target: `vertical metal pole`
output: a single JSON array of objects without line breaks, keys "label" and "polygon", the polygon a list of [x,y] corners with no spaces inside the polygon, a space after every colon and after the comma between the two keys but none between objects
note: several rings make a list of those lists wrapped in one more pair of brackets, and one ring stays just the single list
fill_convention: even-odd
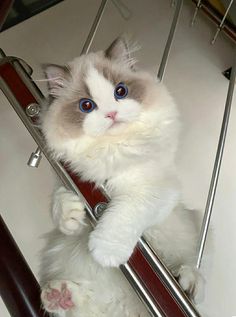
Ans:
[{"label": "vertical metal pole", "polygon": [[215,160],[209,191],[203,220],[200,234],[198,256],[196,268],[200,268],[201,263],[205,245],[211,217],[214,201],[218,180],[221,164],[227,132],[232,102],[235,84],[236,68],[236,48],[235,51],[234,64],[231,73],[230,79],[227,96],[225,106],[224,114],[221,129]]},{"label": "vertical metal pole", "polygon": [[112,0],[113,3],[116,8],[120,14],[123,19],[125,20],[129,20],[131,18],[132,14],[132,12],[125,3],[121,0]]},{"label": "vertical metal pole", "polygon": [[191,26],[193,26],[194,23],[199,10],[200,9],[202,4],[202,0],[198,0],[198,2],[197,2],[193,17],[191,22]]},{"label": "vertical metal pole", "polygon": [[87,54],[89,50],[95,35],[98,28],[100,22],[105,9],[106,3],[107,5],[108,0],[102,0],[96,16],[93,23],[87,38],[82,49],[81,54]]},{"label": "vertical metal pole", "polygon": [[173,39],[177,25],[179,18],[183,2],[183,0],[178,0],[176,4],[176,7],[173,19],[168,37],[163,54],[157,77],[162,81],[166,67],[168,59],[170,52],[171,47],[173,40]]},{"label": "vertical metal pole", "polygon": [[214,44],[217,38],[219,33],[223,27],[224,23],[225,20],[232,5],[234,1],[235,0],[231,0],[222,19],[221,22],[218,26],[215,34],[211,42],[211,44]]}]

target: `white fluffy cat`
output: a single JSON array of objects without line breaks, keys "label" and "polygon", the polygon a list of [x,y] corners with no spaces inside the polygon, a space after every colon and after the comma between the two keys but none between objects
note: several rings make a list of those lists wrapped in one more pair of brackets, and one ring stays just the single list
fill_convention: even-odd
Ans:
[{"label": "white fluffy cat", "polygon": [[202,300],[204,280],[198,271],[194,269],[196,258],[196,242],[199,231],[199,216],[197,212],[187,210],[181,203],[180,191],[174,161],[177,144],[179,128],[178,112],[175,103],[165,87],[150,75],[144,72],[134,70],[134,61],[130,56],[126,41],[122,38],[117,38],[107,50],[79,57],[66,66],[48,65],[44,69],[49,82],[51,101],[42,116],[42,127],[49,147],[57,158],[68,161],[73,169],[83,180],[95,182],[97,186],[104,185],[111,199],[106,211],[93,231],[86,220],[84,206],[76,195],[61,187],[55,190],[52,212],[57,228],[48,235],[48,243],[43,253],[41,269],[42,301],[46,310],[67,317],[119,317],[145,317],[149,315],[117,267],[128,260],[140,236],[144,234],[175,276],[179,276],[179,281],[183,288],[196,302]]}]

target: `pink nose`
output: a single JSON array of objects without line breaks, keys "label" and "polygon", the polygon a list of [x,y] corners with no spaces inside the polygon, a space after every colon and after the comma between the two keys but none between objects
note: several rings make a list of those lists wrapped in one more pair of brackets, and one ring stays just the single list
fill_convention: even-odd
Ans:
[{"label": "pink nose", "polygon": [[112,111],[114,112],[109,112],[106,116],[106,118],[112,118],[110,119],[115,120],[116,114],[117,116],[117,111]]}]

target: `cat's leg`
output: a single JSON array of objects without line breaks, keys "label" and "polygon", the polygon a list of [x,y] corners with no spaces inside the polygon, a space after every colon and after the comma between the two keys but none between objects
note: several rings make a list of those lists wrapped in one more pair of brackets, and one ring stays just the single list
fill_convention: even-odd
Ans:
[{"label": "cat's leg", "polygon": [[179,270],[177,275],[178,281],[181,286],[188,296],[191,299],[197,304],[201,303],[204,299],[205,280],[199,270],[191,266],[187,265],[182,265]]},{"label": "cat's leg", "polygon": [[201,302],[204,298],[204,287],[205,281],[203,275],[205,273],[202,266],[201,272],[196,269],[198,244],[199,235],[202,218],[202,214],[200,211],[187,209],[184,205],[179,203],[172,212],[161,225],[154,226],[148,229],[145,233],[145,237],[162,260],[179,282],[186,294],[196,303]]},{"label": "cat's leg", "polygon": [[42,288],[41,295],[41,299],[43,306],[46,311],[51,313],[55,313],[60,316],[65,316],[65,313],[72,310],[76,312],[79,311],[79,300],[80,292],[79,285],[73,282],[64,280],[54,280],[49,282]]},{"label": "cat's leg", "polygon": [[80,200],[78,196],[72,192],[66,189],[65,187],[61,186],[55,190],[53,197],[52,208],[52,213],[53,219],[56,225],[60,230],[62,232],[67,235],[76,235],[80,233],[83,228],[85,224],[85,215],[84,204]]},{"label": "cat's leg", "polygon": [[90,235],[89,244],[89,248],[95,260],[103,266],[110,266],[117,267],[121,264],[125,263],[131,255],[136,244],[139,238],[146,229],[156,223],[162,222],[173,209],[179,197],[179,192],[171,184],[162,182],[162,187],[158,189],[152,184],[144,184],[142,179],[136,178],[128,179],[121,175],[119,181],[119,192],[117,191],[108,207],[108,209],[99,221],[95,229]]}]

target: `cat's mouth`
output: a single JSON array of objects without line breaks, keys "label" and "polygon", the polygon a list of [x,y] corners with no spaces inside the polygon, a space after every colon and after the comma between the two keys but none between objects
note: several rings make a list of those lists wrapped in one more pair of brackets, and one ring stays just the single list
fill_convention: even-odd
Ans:
[{"label": "cat's mouth", "polygon": [[119,126],[124,124],[125,122],[121,120],[112,120],[111,125],[110,124],[109,129],[117,127],[119,127]]},{"label": "cat's mouth", "polygon": [[107,131],[112,134],[116,134],[122,131],[127,124],[127,121],[122,118],[118,117],[117,112],[110,112],[106,117],[110,120],[108,128],[107,126]]},{"label": "cat's mouth", "polygon": [[113,134],[114,133],[116,133],[123,129],[125,125],[125,122],[120,120],[116,120],[110,123],[112,124],[108,127],[108,131]]}]

